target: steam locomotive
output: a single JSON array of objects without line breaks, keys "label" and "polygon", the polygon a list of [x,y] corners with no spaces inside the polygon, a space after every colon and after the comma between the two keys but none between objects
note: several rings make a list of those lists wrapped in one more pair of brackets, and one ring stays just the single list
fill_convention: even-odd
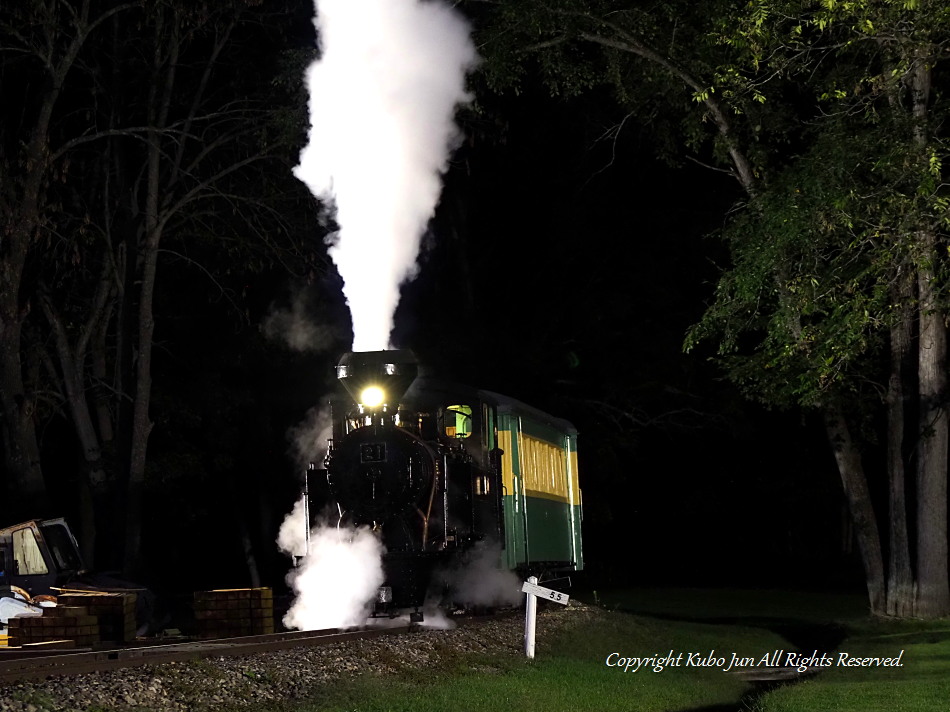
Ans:
[{"label": "steam locomotive", "polygon": [[506,396],[420,376],[414,354],[404,350],[345,353],[337,365],[337,376],[349,396],[331,404],[333,428],[324,468],[311,467],[308,477],[308,501],[312,518],[328,510],[338,523],[371,527],[381,538],[386,550],[383,562],[385,580],[375,600],[377,615],[411,607],[417,621],[435,570],[447,566],[480,541],[499,550],[498,567],[527,575],[583,569],[581,496],[577,475],[577,432],[571,424]]}]

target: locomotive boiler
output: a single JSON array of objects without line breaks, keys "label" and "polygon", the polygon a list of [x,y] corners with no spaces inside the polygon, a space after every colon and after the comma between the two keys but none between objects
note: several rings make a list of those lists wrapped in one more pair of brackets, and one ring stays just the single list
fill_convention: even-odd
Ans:
[{"label": "locomotive boiler", "polygon": [[501,395],[419,375],[415,355],[405,350],[346,353],[337,364],[337,377],[348,395],[331,402],[333,429],[323,469],[312,467],[308,477],[309,510],[342,524],[370,527],[381,539],[386,551],[383,561],[385,581],[377,596],[376,613],[383,614],[402,608],[412,608],[417,620],[436,569],[448,567],[479,541],[496,548],[499,568],[514,570],[524,575],[582,569],[581,502],[577,476],[576,429],[568,422]]}]

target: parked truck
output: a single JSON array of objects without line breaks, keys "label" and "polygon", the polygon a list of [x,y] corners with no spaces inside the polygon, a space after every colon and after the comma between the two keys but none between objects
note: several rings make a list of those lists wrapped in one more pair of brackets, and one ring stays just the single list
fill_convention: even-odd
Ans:
[{"label": "parked truck", "polygon": [[7,595],[18,589],[30,596],[56,594],[55,588],[63,587],[82,573],[84,567],[76,539],[63,518],[32,520],[0,529],[0,596]]}]

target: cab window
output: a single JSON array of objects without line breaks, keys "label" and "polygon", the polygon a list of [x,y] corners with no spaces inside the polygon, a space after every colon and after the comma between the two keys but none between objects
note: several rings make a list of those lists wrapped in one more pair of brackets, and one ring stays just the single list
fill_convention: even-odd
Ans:
[{"label": "cab window", "polygon": [[18,566],[19,575],[35,575],[49,573],[32,528],[23,528],[13,532],[13,554]]},{"label": "cab window", "polygon": [[445,408],[444,413],[445,434],[449,437],[456,438],[465,438],[470,437],[473,431],[473,423],[472,410],[471,406],[465,405],[450,405]]},{"label": "cab window", "polygon": [[66,527],[60,524],[41,525],[41,531],[56,567],[61,572],[81,569],[81,562],[73,541]]}]

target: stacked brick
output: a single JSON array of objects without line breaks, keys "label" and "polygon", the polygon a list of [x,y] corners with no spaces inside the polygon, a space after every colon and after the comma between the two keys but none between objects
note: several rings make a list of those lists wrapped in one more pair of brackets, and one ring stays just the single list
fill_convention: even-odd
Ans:
[{"label": "stacked brick", "polygon": [[111,642],[129,642],[135,640],[136,628],[135,608],[137,595],[133,593],[73,592],[59,594],[57,601],[60,606],[79,606],[85,608],[97,618],[101,640]]},{"label": "stacked brick", "polygon": [[54,647],[59,648],[90,647],[101,640],[97,617],[90,614],[87,608],[75,606],[58,606],[44,609],[41,617],[13,617],[8,620],[8,646],[13,647]]},{"label": "stacked brick", "polygon": [[204,639],[266,634],[274,632],[273,597],[271,588],[254,588],[252,589],[231,589],[196,592],[194,599],[194,610],[198,637]]}]

